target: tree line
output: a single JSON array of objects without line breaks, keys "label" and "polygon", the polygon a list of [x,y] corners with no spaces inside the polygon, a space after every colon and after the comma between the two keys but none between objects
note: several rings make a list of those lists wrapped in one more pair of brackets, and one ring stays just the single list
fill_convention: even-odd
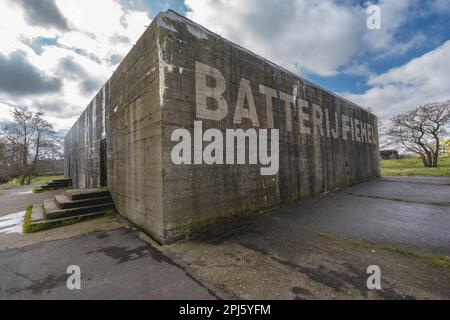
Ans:
[{"label": "tree line", "polygon": [[32,112],[20,107],[12,107],[10,110],[12,117],[12,121],[4,125],[0,130],[0,181],[8,181],[14,178],[18,179],[21,185],[30,184],[32,177],[36,175],[36,171],[39,160],[48,159],[61,159],[63,156],[63,143],[62,138],[58,135],[53,126],[46,118],[45,112]]}]

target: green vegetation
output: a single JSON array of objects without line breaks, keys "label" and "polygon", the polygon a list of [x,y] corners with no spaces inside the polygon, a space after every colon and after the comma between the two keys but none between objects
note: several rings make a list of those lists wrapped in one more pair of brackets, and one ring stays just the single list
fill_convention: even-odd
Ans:
[{"label": "green vegetation", "polygon": [[101,233],[105,232],[105,230],[97,229],[84,233],[85,236],[95,235]]},{"label": "green vegetation", "polygon": [[370,244],[364,242],[360,240],[358,241],[345,240],[336,238],[330,235],[325,234],[314,231],[324,238],[329,240],[340,244],[349,245],[355,248],[368,250],[373,251],[387,251],[399,254],[423,261],[429,264],[450,269],[450,259],[449,257],[426,253],[413,251],[408,250],[388,245],[384,245]]},{"label": "green vegetation", "polygon": [[102,216],[105,217],[114,217],[118,215],[117,211],[114,209],[110,209],[104,212],[106,213]]},{"label": "green vegetation", "polygon": [[[31,182],[31,186],[37,186],[46,184],[54,180],[59,179],[64,179],[64,176],[63,176],[57,175],[59,176],[37,176],[32,178]],[[0,190],[12,189],[14,188],[21,187],[19,178],[16,178],[4,184],[0,184]]]},{"label": "green vegetation", "polygon": [[[28,232],[26,233],[35,233],[43,231],[61,227],[67,226],[78,223],[84,221],[92,219],[92,217],[73,217],[75,218],[62,219],[64,220],[56,221],[43,222],[33,225],[31,225]],[[98,219],[98,216],[94,217]]]},{"label": "green vegetation", "polygon": [[117,214],[115,210],[108,210],[103,214],[99,216],[82,216],[64,219],[53,221],[45,221],[35,224],[31,224],[31,218],[33,206],[31,204],[27,209],[23,225],[23,233],[36,233],[38,232],[52,229],[72,225],[84,221],[96,219],[101,217],[103,218],[107,217],[114,218]]},{"label": "green vegetation", "polygon": [[27,208],[26,213],[24,218],[23,229],[23,233],[31,233],[31,217],[32,213],[33,205],[29,205]]},{"label": "green vegetation", "polygon": [[398,254],[419,260],[432,265],[446,268],[450,269],[450,257],[446,256],[439,255],[409,250],[392,246],[393,245],[375,244],[369,244],[361,240],[357,240],[357,241],[338,238],[329,234],[326,234],[315,229],[305,225],[301,225],[301,228],[306,231],[314,233],[327,240],[332,241],[338,244],[342,245],[351,246],[358,249],[362,249],[372,251],[386,251]]},{"label": "green vegetation", "polygon": [[450,157],[439,158],[439,168],[425,168],[420,158],[411,158],[395,160],[382,160],[381,163],[382,172],[382,176],[450,176]]}]

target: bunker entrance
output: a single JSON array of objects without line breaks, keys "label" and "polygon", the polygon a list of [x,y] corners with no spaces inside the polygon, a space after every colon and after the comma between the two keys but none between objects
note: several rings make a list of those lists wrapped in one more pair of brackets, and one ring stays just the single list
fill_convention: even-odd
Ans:
[{"label": "bunker entrance", "polygon": [[106,139],[103,139],[100,143],[100,183],[101,187],[106,187],[107,185],[107,144]]}]

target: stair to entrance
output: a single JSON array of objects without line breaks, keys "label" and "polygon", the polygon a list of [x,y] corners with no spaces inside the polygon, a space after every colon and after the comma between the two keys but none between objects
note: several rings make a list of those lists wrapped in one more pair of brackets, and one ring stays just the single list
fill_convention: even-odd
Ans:
[{"label": "stair to entrance", "polygon": [[111,196],[109,192],[101,189],[90,189],[88,190],[68,190],[61,194],[57,195],[50,199],[44,200],[42,208],[33,208],[31,221],[31,225],[40,229],[39,226],[58,224],[63,225],[65,221],[71,221],[75,220],[80,221],[84,219],[89,219],[103,215],[108,212],[115,209],[115,207]]},{"label": "stair to entrance", "polygon": [[75,201],[84,200],[90,199],[107,197],[111,197],[109,191],[108,191],[101,189],[82,189],[78,190],[74,189],[76,190],[66,190],[65,194],[71,201]]},{"label": "stair to entrance", "polygon": [[70,179],[57,179],[50,182],[45,185],[41,186],[36,189],[37,192],[41,192],[45,191],[61,189],[70,187],[72,184],[72,180]]},{"label": "stair to entrance", "polygon": [[102,214],[109,210],[114,209],[114,205],[110,193],[106,191],[98,189],[92,189],[88,190],[68,190],[63,194],[54,196],[53,199],[44,200],[44,216],[46,220],[58,219],[96,213]]}]

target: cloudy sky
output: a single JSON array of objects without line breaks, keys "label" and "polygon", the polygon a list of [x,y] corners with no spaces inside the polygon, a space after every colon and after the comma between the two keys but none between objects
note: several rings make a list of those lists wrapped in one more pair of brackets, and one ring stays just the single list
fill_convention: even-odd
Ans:
[{"label": "cloudy sky", "polygon": [[46,112],[55,127],[63,133],[70,128],[84,108],[109,77],[132,46],[159,11],[173,9],[227,38],[309,79],[327,89],[342,95],[365,107],[369,107],[383,119],[430,101],[450,100],[450,0],[389,0],[371,1],[381,7],[382,30],[368,30],[367,25],[366,1],[346,0],[125,0],[0,0],[0,123],[9,121],[8,106],[17,105]]}]

